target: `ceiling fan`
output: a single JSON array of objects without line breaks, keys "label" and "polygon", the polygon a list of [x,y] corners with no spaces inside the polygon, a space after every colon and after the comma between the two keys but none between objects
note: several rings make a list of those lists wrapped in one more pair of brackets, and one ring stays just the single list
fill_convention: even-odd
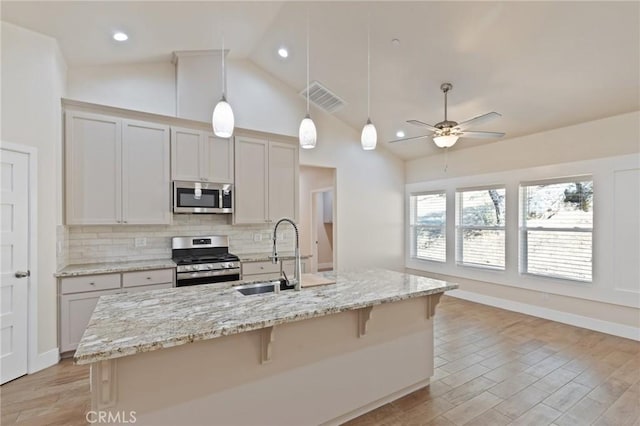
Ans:
[{"label": "ceiling fan", "polygon": [[[483,123],[497,117],[501,117],[501,113],[491,112],[474,117],[460,123],[453,121],[449,121],[447,117],[447,94],[453,87],[451,83],[443,83],[440,88],[444,93],[444,121],[431,125],[418,120],[408,120],[407,122],[414,125],[425,127],[433,132],[433,139],[435,144],[441,148],[448,148],[454,145],[460,137],[467,138],[496,138],[504,136],[506,133],[496,132],[472,131],[465,130],[472,126]],[[423,135],[421,136],[405,138],[389,141],[392,143],[410,140],[426,138],[432,135]]]}]

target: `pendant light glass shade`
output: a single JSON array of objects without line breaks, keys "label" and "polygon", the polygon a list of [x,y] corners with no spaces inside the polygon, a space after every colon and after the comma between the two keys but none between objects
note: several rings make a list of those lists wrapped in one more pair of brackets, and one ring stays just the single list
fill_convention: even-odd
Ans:
[{"label": "pendant light glass shade", "polygon": [[317,133],[315,125],[309,114],[307,114],[300,124],[299,133],[299,140],[301,148],[306,149],[311,149],[315,147],[317,139]]},{"label": "pendant light glass shade", "polygon": [[309,67],[310,69],[309,60],[309,11],[307,6],[306,27],[306,81],[307,85],[306,96],[306,113],[305,118],[301,121],[299,129],[299,143],[301,148],[306,149],[311,149],[315,148],[317,140],[317,132],[315,124],[310,117],[309,110]]},{"label": "pendant light glass shade", "polygon": [[226,100],[225,96],[222,96],[221,100],[217,104],[214,109],[212,116],[212,122],[214,133],[217,136],[223,138],[230,138],[233,134],[235,121],[233,112],[231,106]]},{"label": "pendant light glass shade", "polygon": [[435,137],[433,139],[435,144],[439,147],[442,148],[448,148],[454,145],[457,141],[459,137],[460,136],[450,135],[445,135],[441,136]]},{"label": "pendant light glass shade", "polygon": [[214,133],[217,137],[224,138],[230,138],[233,134],[235,123],[234,115],[231,106],[226,100],[226,77],[225,56],[224,34],[222,36],[221,65],[222,65],[222,96],[220,101],[216,105],[212,114],[212,125]]},{"label": "pendant light glass shade", "polygon": [[363,150],[375,150],[377,143],[377,132],[375,127],[369,118],[367,122],[363,128],[361,136],[361,142]]}]

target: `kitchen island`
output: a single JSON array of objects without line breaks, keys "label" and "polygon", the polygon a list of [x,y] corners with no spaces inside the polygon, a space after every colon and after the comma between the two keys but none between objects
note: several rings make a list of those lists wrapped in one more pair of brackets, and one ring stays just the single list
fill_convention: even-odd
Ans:
[{"label": "kitchen island", "polygon": [[457,284],[386,270],[357,271],[323,274],[336,280],[335,284],[278,293],[245,296],[232,287],[222,288],[206,285],[101,297],[75,354],[76,364],[91,364],[92,411],[109,411],[117,423],[134,411],[137,424],[162,425],[214,424],[231,425],[266,424],[289,425],[340,423],[427,385],[433,373],[433,315],[442,292],[457,288]]}]

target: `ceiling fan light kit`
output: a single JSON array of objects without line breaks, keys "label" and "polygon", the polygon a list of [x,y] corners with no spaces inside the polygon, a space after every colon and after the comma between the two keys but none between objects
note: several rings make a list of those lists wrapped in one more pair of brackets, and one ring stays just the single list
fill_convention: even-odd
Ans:
[{"label": "ceiling fan light kit", "polygon": [[453,87],[451,83],[443,83],[440,88],[444,94],[444,120],[434,125],[431,125],[418,120],[407,120],[407,123],[426,128],[432,132],[432,135],[425,135],[414,137],[405,138],[389,141],[392,143],[410,140],[421,139],[432,136],[435,144],[440,148],[449,148],[453,146],[459,138],[479,138],[483,139],[503,137],[505,134],[501,132],[467,131],[469,127],[483,123],[497,117],[502,115],[496,112],[491,112],[477,116],[459,123],[455,121],[448,120],[447,109],[447,94]]},{"label": "ceiling fan light kit", "polygon": [[459,138],[458,136],[454,135],[444,135],[442,136],[434,136],[433,139],[435,144],[440,148],[447,148],[451,147],[456,143]]}]

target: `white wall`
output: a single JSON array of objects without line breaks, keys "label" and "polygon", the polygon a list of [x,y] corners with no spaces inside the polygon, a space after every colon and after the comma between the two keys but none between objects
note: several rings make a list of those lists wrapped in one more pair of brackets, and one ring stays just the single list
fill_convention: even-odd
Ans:
[{"label": "white wall", "polygon": [[131,65],[98,66],[84,67],[70,67],[68,73],[68,88],[66,96],[71,99],[119,107],[125,107],[130,109],[174,116],[176,112],[175,68],[169,61],[160,63],[147,63]]},{"label": "white wall", "polygon": [[51,38],[2,21],[1,26],[2,84],[1,137],[2,141],[28,145],[38,148],[38,284],[38,352],[43,353],[56,348],[56,282],[53,275],[56,270],[56,224],[61,223],[62,213],[61,193],[62,183],[62,166],[61,117],[60,98],[64,96],[66,84],[66,66],[56,41]]},{"label": "white wall", "polygon": [[[640,337],[640,286],[637,260],[640,256],[640,237],[638,223],[640,215],[640,178],[640,113],[635,112],[582,124],[450,153],[448,172],[444,171],[441,155],[407,162],[407,194],[425,190],[447,190],[448,206],[453,209],[456,188],[505,183],[507,191],[507,210],[506,271],[491,271],[456,265],[452,255],[455,229],[453,210],[448,216],[447,233],[449,259],[443,264],[407,258],[406,266],[434,276],[459,282],[462,290],[476,295],[476,300],[506,299],[506,306],[521,304],[534,306],[538,313],[548,310],[563,313],[553,319],[559,320],[565,314],[587,318],[595,324],[613,324],[610,332],[635,329],[634,333]],[[521,181],[567,176],[592,175],[594,182],[594,244],[593,255],[594,273],[593,282],[587,284],[522,275],[518,272],[518,186]],[[621,265],[619,259],[636,259]],[[620,198],[621,191],[628,195]]]},{"label": "white wall", "polygon": [[[349,269],[372,266],[400,269],[403,263],[403,218],[404,162],[382,149],[365,152],[360,148],[359,133],[335,118],[315,109],[312,114],[318,129],[318,146],[313,150],[301,150],[300,164],[337,168],[337,192],[335,200],[338,208],[336,249],[339,269]],[[228,76],[228,99],[233,107],[238,127],[295,136],[300,122],[304,115],[304,101],[293,89],[248,61],[229,61]],[[138,87],[135,96],[117,88],[125,79],[120,73],[116,79],[111,78],[110,67],[102,67],[101,73],[87,73],[73,69],[69,72],[69,98],[98,103],[113,103],[114,99],[107,94],[95,89],[85,90],[105,86],[122,95],[118,97],[116,107],[139,109],[138,99],[145,97],[145,91],[151,90],[152,86]],[[168,93],[175,90],[175,81],[166,79],[162,93]],[[167,114],[164,107],[157,106],[146,111]],[[135,66],[129,71],[138,77],[144,70]],[[157,64],[158,68],[164,69],[165,65]]]}]

